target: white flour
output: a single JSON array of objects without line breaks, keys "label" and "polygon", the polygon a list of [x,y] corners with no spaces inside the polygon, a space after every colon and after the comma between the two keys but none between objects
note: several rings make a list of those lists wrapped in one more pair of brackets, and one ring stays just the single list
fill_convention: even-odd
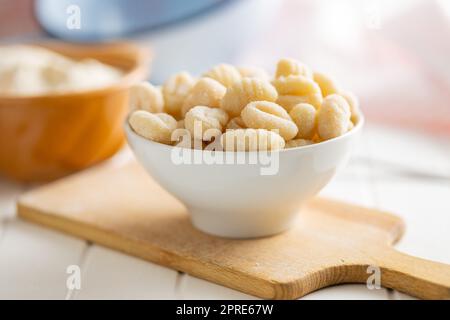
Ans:
[{"label": "white flour", "polygon": [[123,75],[122,71],[93,59],[85,59],[78,61],[69,58],[52,51],[38,47],[21,45],[11,46],[0,47],[0,95],[34,95],[54,93],[70,92],[104,87],[118,81]]}]

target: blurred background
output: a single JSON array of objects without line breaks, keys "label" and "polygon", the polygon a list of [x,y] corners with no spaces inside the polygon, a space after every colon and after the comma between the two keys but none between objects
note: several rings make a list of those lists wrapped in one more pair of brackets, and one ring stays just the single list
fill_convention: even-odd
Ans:
[{"label": "blurred background", "polygon": [[[399,214],[405,221],[408,230],[397,248],[403,252],[450,264],[450,200],[450,0],[0,0],[0,46],[50,40],[95,44],[122,39],[153,50],[150,81],[160,84],[171,74],[184,69],[198,75],[220,62],[263,67],[273,72],[277,59],[291,57],[335,78],[343,89],[352,91],[359,97],[366,120],[363,137],[347,168],[322,191],[320,195]],[[21,97],[11,99],[0,94],[0,261],[0,298],[63,298],[66,293],[65,267],[75,261],[83,262],[82,272],[90,277],[79,298],[160,298],[174,289],[177,298],[198,299],[244,298],[185,274],[160,269],[114,252],[24,223],[16,218],[16,199],[24,192],[45,182],[95,164],[115,154],[111,161],[115,164],[129,160],[131,152],[123,147],[122,121],[128,109],[125,87],[97,96],[53,96],[46,99]],[[321,291],[311,298],[340,299],[404,298],[399,292],[371,289],[351,285],[343,290],[336,287]],[[20,87],[30,75],[27,69],[19,81]],[[80,28],[69,17],[79,14]],[[78,210],[85,205],[81,203],[68,209]],[[0,68],[7,59],[0,54]],[[97,190],[88,190],[94,200]]]},{"label": "blurred background", "polygon": [[[349,88],[359,96],[368,121],[409,128],[445,137],[450,137],[450,1],[444,0],[206,0],[101,0],[97,1],[81,0],[0,0],[0,42],[14,43],[52,38],[81,42],[93,42],[125,39],[149,46],[154,50],[151,80],[159,84],[170,74],[182,69],[198,73],[219,62],[229,62],[241,65],[255,65],[272,69],[279,57],[292,57],[301,60],[316,70],[331,74],[345,88]],[[80,9],[81,29],[69,29],[66,24],[72,4]]]}]

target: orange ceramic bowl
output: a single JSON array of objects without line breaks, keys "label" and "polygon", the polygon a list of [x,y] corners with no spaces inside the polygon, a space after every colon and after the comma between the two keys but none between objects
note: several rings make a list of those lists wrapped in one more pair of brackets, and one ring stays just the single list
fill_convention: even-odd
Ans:
[{"label": "orange ceramic bowl", "polygon": [[58,178],[94,164],[113,155],[124,143],[122,125],[128,109],[128,89],[131,84],[144,79],[148,73],[149,55],[148,51],[131,44],[121,43],[94,45],[82,45],[59,43],[37,44],[55,51],[74,59],[78,59],[90,57],[119,68],[125,72],[124,76],[116,83],[105,88],[79,92],[33,96],[0,96],[0,174],[16,180],[25,181],[46,181]]}]

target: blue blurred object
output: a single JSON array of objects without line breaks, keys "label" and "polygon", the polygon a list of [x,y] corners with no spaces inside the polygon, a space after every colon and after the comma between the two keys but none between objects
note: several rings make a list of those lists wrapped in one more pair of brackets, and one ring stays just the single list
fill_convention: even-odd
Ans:
[{"label": "blue blurred object", "polygon": [[[147,31],[169,25],[219,7],[219,5],[234,0],[95,0],[37,0],[35,5],[36,15],[38,20],[44,29],[54,36],[70,40],[81,41],[97,41],[121,37],[141,31]],[[66,9],[74,5],[79,7],[81,19],[81,29],[69,29],[66,24],[70,14]]]},{"label": "blue blurred object", "polygon": [[[278,11],[280,0],[84,0],[36,0],[36,15],[43,27],[52,35],[65,40],[74,41],[97,41],[124,38],[152,48],[153,55],[151,81],[158,84],[174,73],[184,69],[198,76],[215,64],[222,62],[236,63],[239,55],[252,45],[256,39],[263,36]],[[71,4],[79,6],[81,29],[71,29],[66,26],[70,15],[66,11]]]}]

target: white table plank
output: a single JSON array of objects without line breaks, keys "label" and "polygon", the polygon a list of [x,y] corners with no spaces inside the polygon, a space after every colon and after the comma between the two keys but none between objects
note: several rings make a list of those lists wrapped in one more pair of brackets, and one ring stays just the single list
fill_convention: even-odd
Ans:
[{"label": "white table plank", "polygon": [[[208,300],[229,299],[256,299],[256,298],[234,290],[208,282],[185,274],[180,285],[178,298],[183,299],[204,299]],[[381,288],[382,289],[369,290],[365,285],[355,284],[346,284],[342,285],[334,286],[319,290],[309,294],[299,300],[344,300],[348,299],[363,300],[383,300],[388,299],[387,289]]]},{"label": "white table plank", "polygon": [[73,298],[78,299],[175,299],[175,289],[178,273],[170,269],[96,245],[92,245],[86,254],[85,263],[82,267],[82,281],[81,290],[74,292]]},{"label": "white table plank", "polygon": [[82,252],[85,246],[85,242],[41,227],[17,220],[12,220],[7,225],[0,247],[0,299],[64,299],[67,291],[66,285],[67,275],[66,270],[69,265],[78,264]]},{"label": "white table plank", "polygon": [[370,290],[363,284],[346,284],[342,285],[339,285],[326,288],[313,292],[300,299],[303,300],[366,300],[384,300],[388,299],[388,295],[387,290],[383,288]]},{"label": "white table plank", "polygon": [[[443,139],[391,128],[369,127],[368,132],[369,152],[372,160],[368,162],[371,168],[371,179],[373,186],[376,205],[380,209],[390,211],[400,216],[406,221],[407,231],[397,246],[399,250],[409,254],[450,264],[450,251],[448,247],[450,236],[448,232],[450,228],[450,203],[448,199],[450,195],[450,141]],[[391,295],[393,299],[414,299],[402,293],[393,291]]]},{"label": "white table plank", "polygon": [[450,203],[449,199],[450,195],[450,183],[446,185],[408,179],[397,179],[392,181],[380,180],[376,180],[376,187],[379,201],[378,206],[381,209],[390,211],[400,216],[405,220],[407,229],[405,234],[397,246],[398,249],[410,254],[433,260],[450,263],[450,252],[449,248],[450,240]]},{"label": "white table plank", "polygon": [[365,171],[365,168],[353,168],[351,174],[347,174],[347,170],[343,172],[330,182],[319,194],[321,196],[336,199],[342,201],[344,201],[358,205],[372,207],[374,206],[374,199],[370,187],[370,183],[359,176],[363,173],[355,174],[357,170],[361,172]]},{"label": "white table plank", "polygon": [[418,300],[417,298],[413,297],[397,291],[393,291],[392,294],[392,299],[395,300]]},{"label": "white table plank", "polygon": [[364,206],[373,207],[375,203],[374,200],[372,186],[369,177],[370,172],[368,163],[355,160],[355,159],[366,158],[370,158],[370,152],[368,149],[367,139],[370,137],[363,131],[362,135],[355,147],[353,151],[353,154],[348,164],[341,171],[337,173],[336,177],[321,191],[319,195]]},{"label": "white table plank", "polygon": [[235,290],[222,286],[197,278],[191,276],[187,274],[183,274],[181,279],[177,288],[177,298],[180,299],[205,300],[237,299],[244,300],[253,299],[257,299],[257,298]]},{"label": "white table plank", "polygon": [[440,138],[413,131],[396,129],[391,127],[373,126],[368,125],[365,129],[365,141],[372,159],[373,165],[382,165],[383,163],[397,165],[398,169],[414,169],[417,171],[450,177],[450,139]]},{"label": "white table plank", "polygon": [[[448,247],[450,240],[450,214],[450,203],[449,199],[450,193],[450,177],[450,142],[422,135],[391,129],[372,128],[370,132],[369,149],[373,158],[383,157],[389,161],[400,164],[396,170],[391,167],[383,171],[383,166],[373,161],[371,169],[376,205],[381,209],[391,211],[401,216],[406,222],[407,230],[398,247],[408,253],[435,260],[450,263],[450,251]],[[429,177],[419,173],[431,173]],[[405,172],[402,168],[409,168]]]},{"label": "white table plank", "polygon": [[0,223],[5,220],[11,219],[15,216],[16,202],[17,199],[20,194],[23,193],[26,188],[26,186],[7,180],[3,178],[0,178]]}]

